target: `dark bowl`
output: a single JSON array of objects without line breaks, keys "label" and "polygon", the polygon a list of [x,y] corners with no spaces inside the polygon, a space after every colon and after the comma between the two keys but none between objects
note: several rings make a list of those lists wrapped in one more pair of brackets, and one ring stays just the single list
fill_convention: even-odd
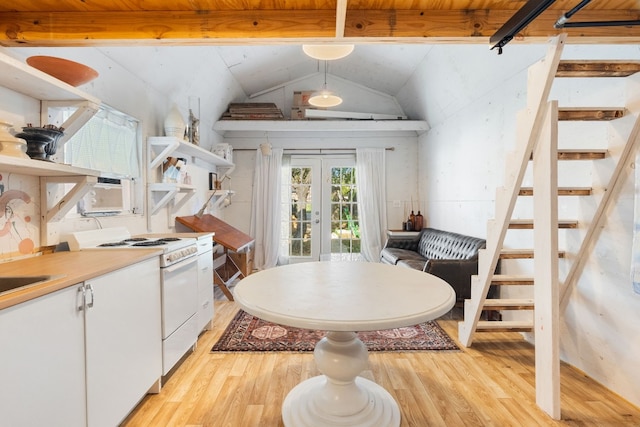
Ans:
[{"label": "dark bowl", "polygon": [[40,127],[27,126],[29,127],[22,127],[23,133],[31,135],[39,135],[44,137],[53,138],[57,138],[63,135],[64,132],[56,129],[52,129]]},{"label": "dark bowl", "polygon": [[43,134],[35,133],[22,132],[17,134],[16,133],[16,137],[21,138],[27,141],[28,142],[45,142],[47,143],[52,141],[52,136]]}]

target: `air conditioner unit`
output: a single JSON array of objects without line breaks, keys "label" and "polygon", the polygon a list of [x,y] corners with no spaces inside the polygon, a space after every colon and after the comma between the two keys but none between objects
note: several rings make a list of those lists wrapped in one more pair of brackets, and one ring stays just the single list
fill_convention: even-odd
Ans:
[{"label": "air conditioner unit", "polygon": [[77,204],[78,213],[84,216],[106,216],[117,215],[129,209],[127,205],[130,198],[127,196],[128,192],[128,185],[124,185],[121,179],[99,177],[97,182]]}]

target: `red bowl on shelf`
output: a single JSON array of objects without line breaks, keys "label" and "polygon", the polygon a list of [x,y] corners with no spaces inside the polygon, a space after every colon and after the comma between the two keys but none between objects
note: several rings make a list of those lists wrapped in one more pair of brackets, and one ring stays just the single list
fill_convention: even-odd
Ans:
[{"label": "red bowl on shelf", "polygon": [[99,75],[97,71],[83,64],[72,61],[66,59],[48,56],[30,56],[26,61],[29,65],[75,87],[85,84],[95,79]]}]

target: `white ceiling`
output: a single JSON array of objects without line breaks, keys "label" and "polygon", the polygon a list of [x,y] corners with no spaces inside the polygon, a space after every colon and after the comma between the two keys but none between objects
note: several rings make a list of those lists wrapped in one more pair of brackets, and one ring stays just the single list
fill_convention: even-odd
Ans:
[{"label": "white ceiling", "polygon": [[[203,66],[212,55],[218,55],[247,96],[292,81],[311,75],[324,70],[324,65],[304,54],[300,45],[277,45],[249,46],[239,45],[237,46],[213,46],[117,47],[99,48],[105,54],[124,67],[138,75],[155,87],[167,90],[176,85],[176,79],[189,79],[191,72]],[[328,62],[328,73],[380,92],[395,96],[412,75],[433,45],[361,44],[357,46],[352,54],[345,58]]]}]

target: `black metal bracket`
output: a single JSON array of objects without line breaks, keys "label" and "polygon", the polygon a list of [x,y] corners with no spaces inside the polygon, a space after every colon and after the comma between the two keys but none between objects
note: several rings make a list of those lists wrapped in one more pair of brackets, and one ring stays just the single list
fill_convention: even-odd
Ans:
[{"label": "black metal bracket", "polygon": [[530,0],[520,9],[497,31],[491,37],[489,42],[495,45],[490,49],[498,48],[498,54],[502,54],[502,48],[513,39],[518,32],[519,32],[555,2],[555,0]]}]

